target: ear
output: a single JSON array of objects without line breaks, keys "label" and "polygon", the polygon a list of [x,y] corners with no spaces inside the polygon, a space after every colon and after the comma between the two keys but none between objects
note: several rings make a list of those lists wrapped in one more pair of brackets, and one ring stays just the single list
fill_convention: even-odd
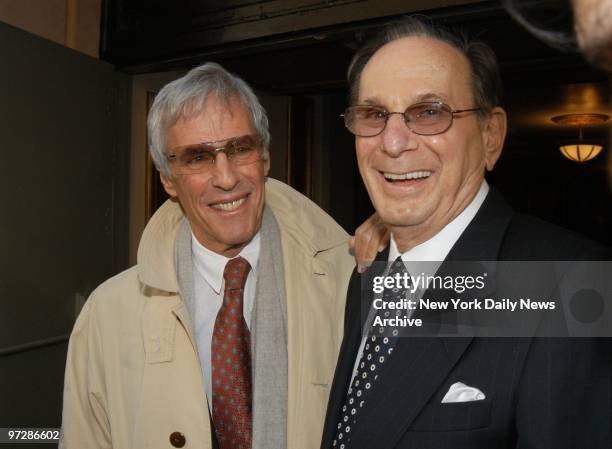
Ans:
[{"label": "ear", "polygon": [[504,144],[507,128],[507,119],[506,112],[500,107],[496,107],[491,111],[483,130],[483,139],[485,154],[485,166],[488,171],[492,171],[501,154]]},{"label": "ear", "polygon": [[174,185],[173,181],[160,172],[160,179],[165,191],[166,191],[171,198],[174,198],[178,196],[178,194]]},{"label": "ear", "polygon": [[270,161],[271,160],[267,159],[263,161],[264,175],[264,176],[268,176],[268,175],[270,168]]}]

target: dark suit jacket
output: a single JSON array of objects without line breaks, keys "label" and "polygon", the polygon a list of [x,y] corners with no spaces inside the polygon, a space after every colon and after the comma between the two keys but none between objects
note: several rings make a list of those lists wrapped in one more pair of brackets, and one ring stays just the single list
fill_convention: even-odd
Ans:
[{"label": "dark suit jacket", "polygon": [[[473,338],[415,337],[399,339],[393,354],[358,417],[358,424],[351,431],[350,449],[477,449],[530,448],[539,449],[612,449],[612,367],[612,347],[609,339],[566,338]],[[610,255],[606,248],[560,228],[533,218],[516,214],[495,190],[491,190],[480,210],[449,253],[447,260],[608,260]],[[331,448],[361,340],[361,276],[354,272],[348,290],[345,321],[345,332],[332,387],[321,449]],[[441,404],[442,399],[454,382],[461,382],[484,391],[486,399],[480,401]]]}]

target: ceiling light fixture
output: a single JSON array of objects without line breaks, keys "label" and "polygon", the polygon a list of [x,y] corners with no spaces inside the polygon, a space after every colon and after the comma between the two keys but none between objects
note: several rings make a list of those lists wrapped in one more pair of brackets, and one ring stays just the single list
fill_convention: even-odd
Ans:
[{"label": "ceiling light fixture", "polygon": [[602,151],[603,147],[598,144],[588,143],[583,141],[583,134],[582,130],[584,126],[597,125],[606,122],[610,117],[604,114],[584,113],[577,113],[575,114],[566,114],[552,117],[552,121],[558,124],[564,125],[575,126],[579,126],[579,137],[578,142],[560,146],[561,153],[567,158],[573,161],[580,162],[585,162],[594,158]]}]

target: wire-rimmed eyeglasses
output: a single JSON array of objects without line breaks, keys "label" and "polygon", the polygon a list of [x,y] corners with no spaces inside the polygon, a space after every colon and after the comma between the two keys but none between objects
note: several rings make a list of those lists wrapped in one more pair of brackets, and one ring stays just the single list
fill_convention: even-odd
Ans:
[{"label": "wire-rimmed eyeglasses", "polygon": [[432,102],[421,102],[411,105],[403,112],[389,112],[382,107],[373,105],[359,105],[348,107],[342,115],[346,128],[355,135],[361,137],[373,137],[383,133],[390,115],[399,114],[403,116],[405,125],[415,134],[427,136],[440,134],[446,131],[451,127],[455,114],[477,111],[482,108],[473,108],[454,110],[446,104],[438,101]]}]

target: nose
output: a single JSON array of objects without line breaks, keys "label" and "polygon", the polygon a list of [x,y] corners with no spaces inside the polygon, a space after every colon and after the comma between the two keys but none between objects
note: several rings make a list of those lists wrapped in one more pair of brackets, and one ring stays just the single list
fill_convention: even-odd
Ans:
[{"label": "nose", "polygon": [[392,157],[399,157],[403,152],[416,149],[416,141],[415,136],[405,123],[403,114],[399,113],[393,113],[389,115],[384,131],[382,134],[382,150]]},{"label": "nose", "polygon": [[239,182],[239,177],[235,167],[228,159],[224,152],[219,152],[216,156],[213,168],[214,172],[212,181],[214,186],[225,191],[229,191],[236,187]]}]

